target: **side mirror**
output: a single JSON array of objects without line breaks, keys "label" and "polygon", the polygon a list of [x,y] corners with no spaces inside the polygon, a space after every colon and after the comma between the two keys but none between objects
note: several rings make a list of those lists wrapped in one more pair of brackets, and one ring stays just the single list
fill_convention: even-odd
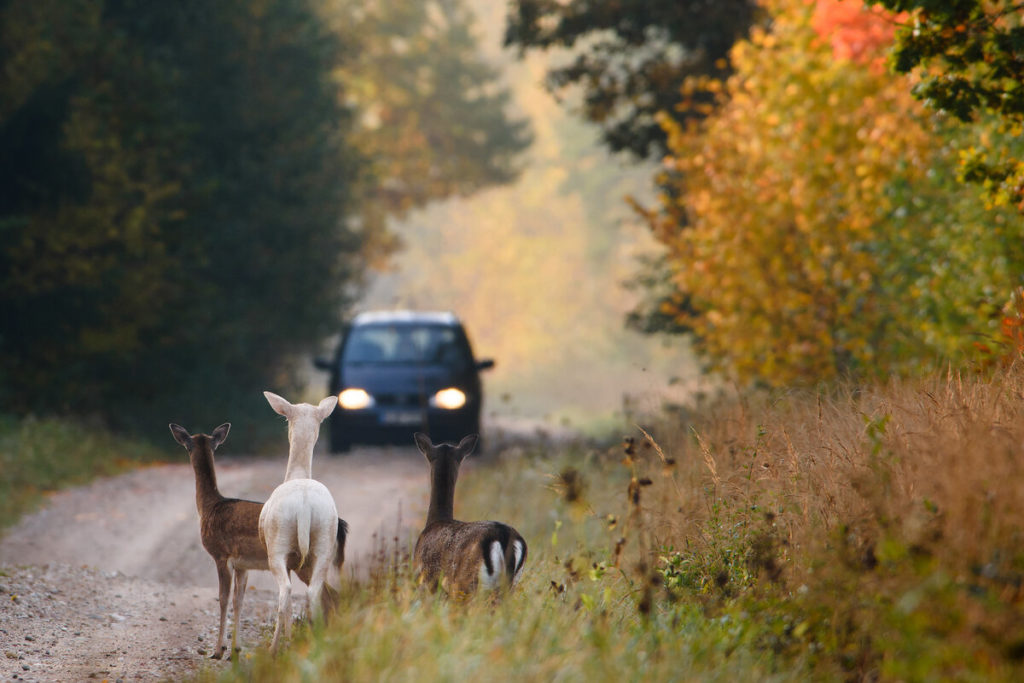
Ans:
[{"label": "side mirror", "polygon": [[495,361],[492,359],[484,359],[476,362],[476,366],[477,370],[485,370],[492,369],[495,365]]},{"label": "side mirror", "polygon": [[325,371],[332,371],[334,368],[334,364],[331,360],[320,357],[316,357],[313,362],[316,368]]}]

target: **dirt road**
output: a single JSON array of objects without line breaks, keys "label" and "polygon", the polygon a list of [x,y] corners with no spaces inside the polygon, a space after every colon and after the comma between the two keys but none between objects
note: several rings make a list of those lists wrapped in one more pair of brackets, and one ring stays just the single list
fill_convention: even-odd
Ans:
[{"label": "dirt road", "polygon": [[[183,449],[181,464],[154,466],[53,495],[45,508],[24,519],[0,539],[0,677],[5,681],[125,681],[177,679],[201,666],[230,666],[207,658],[217,638],[217,580],[213,562],[200,543],[192,472]],[[426,503],[427,469],[422,457],[414,448],[365,448],[342,457],[319,454],[314,458],[314,476],[325,483],[334,495],[340,515],[350,526],[345,575],[347,581],[364,574],[378,539],[409,538],[418,529]],[[264,501],[284,476],[285,461],[218,456],[218,488],[227,496]],[[268,572],[250,572],[239,640],[244,653],[258,647],[271,626],[277,590]],[[303,605],[305,587],[295,579],[293,585]]]}]

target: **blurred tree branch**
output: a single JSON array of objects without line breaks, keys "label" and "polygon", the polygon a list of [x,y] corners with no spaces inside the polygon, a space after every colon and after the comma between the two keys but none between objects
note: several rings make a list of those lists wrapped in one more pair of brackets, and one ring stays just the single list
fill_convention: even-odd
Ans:
[{"label": "blurred tree branch", "polygon": [[[680,107],[680,89],[687,78],[698,75],[725,77],[729,72],[728,53],[735,41],[745,36],[760,15],[756,0],[638,0],[624,3],[617,0],[511,0],[504,44],[518,47],[521,52],[567,47],[573,56],[567,65],[549,70],[547,84],[551,92],[562,93],[570,86],[578,86],[582,92],[581,115],[600,127],[605,144],[614,151],[627,151],[638,158],[661,157],[667,150],[665,133],[655,118],[662,111],[680,122],[702,117],[700,107]],[[715,100],[710,92],[695,93],[695,101],[706,104]]]},{"label": "blurred tree branch", "polygon": [[[947,113],[965,123],[988,117],[998,121],[1001,133],[1017,137],[1024,135],[1024,4],[1018,0],[873,0],[873,4],[909,14],[899,30],[892,58],[893,67],[900,73],[917,73],[921,78],[913,93],[931,107]],[[963,180],[981,185],[992,205],[1012,205],[1024,213],[1024,159],[983,138],[961,154],[960,176]]]}]

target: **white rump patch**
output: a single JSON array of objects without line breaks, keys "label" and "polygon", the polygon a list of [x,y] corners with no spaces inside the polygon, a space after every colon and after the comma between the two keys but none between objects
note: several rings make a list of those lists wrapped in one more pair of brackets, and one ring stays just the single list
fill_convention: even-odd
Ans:
[{"label": "white rump patch", "polygon": [[485,561],[481,562],[479,576],[481,587],[485,590],[493,590],[500,586],[503,573],[504,573],[504,554],[501,544],[497,541],[493,541],[489,549],[489,555],[492,571],[489,572]]},{"label": "white rump patch", "polygon": [[517,582],[520,576],[523,566],[522,560],[523,556],[524,546],[522,542],[516,539],[512,544],[515,571],[511,583],[513,586]]}]

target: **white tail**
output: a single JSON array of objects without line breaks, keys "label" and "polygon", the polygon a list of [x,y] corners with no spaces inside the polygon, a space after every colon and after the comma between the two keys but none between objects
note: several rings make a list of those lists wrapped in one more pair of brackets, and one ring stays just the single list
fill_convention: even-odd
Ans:
[{"label": "white tail", "polygon": [[301,511],[297,514],[296,527],[296,537],[299,553],[299,566],[304,565],[309,554],[310,544],[310,538],[312,523],[311,524],[312,509],[309,514],[302,514]]}]

